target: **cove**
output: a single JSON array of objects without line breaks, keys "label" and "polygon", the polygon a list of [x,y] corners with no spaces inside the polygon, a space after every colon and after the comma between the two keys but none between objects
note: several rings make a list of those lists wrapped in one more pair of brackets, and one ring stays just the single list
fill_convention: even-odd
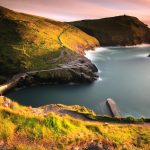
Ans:
[{"label": "cove", "polygon": [[111,98],[115,100],[121,111],[122,115],[126,116],[131,115],[135,117],[139,117],[143,116],[146,117],[150,117],[150,58],[147,57],[150,52],[150,46],[137,46],[133,47],[109,47],[97,48],[96,51],[90,51],[86,52],[86,57],[90,59],[96,65],[99,70],[98,75],[99,73],[100,78],[92,84],[74,84],[72,83],[64,85],[43,85],[27,88],[17,91],[11,91],[6,95],[19,103],[24,105],[36,107],[49,104],[57,104],[59,103],[69,105],[82,105],[94,110],[97,114],[109,114],[106,106],[105,102],[107,98]]}]

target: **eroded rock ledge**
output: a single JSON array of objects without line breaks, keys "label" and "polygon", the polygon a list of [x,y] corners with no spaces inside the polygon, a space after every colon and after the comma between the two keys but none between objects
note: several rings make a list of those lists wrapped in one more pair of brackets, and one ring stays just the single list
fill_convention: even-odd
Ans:
[{"label": "eroded rock ledge", "polygon": [[78,82],[91,82],[97,79],[98,76],[97,76],[96,72],[98,71],[95,65],[91,63],[91,61],[85,58],[80,58],[78,59],[70,62],[66,64],[59,64],[56,68],[48,70],[44,70],[27,72],[28,75],[26,79],[25,78],[26,83],[30,85],[38,83],[61,83]]},{"label": "eroded rock ledge", "polygon": [[78,83],[85,82],[92,82],[97,79],[98,75],[95,73],[99,70],[97,68],[91,61],[84,57],[79,57],[79,58],[73,61],[69,62],[65,64],[60,64],[55,68],[47,70],[39,70],[23,73],[13,76],[13,78],[6,83],[1,86],[0,87],[0,92],[1,94],[15,86],[21,87],[22,86],[31,86],[37,84],[46,84],[63,83],[76,82],[74,83],[80,82]]}]

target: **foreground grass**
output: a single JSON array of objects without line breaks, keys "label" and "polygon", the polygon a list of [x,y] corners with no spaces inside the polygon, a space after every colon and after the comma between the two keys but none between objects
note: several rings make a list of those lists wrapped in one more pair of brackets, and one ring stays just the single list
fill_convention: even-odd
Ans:
[{"label": "foreground grass", "polygon": [[[150,129],[147,125],[116,124],[100,122],[87,121],[76,119],[72,117],[67,115],[61,116],[55,113],[49,113],[45,115],[37,115],[33,113],[31,107],[25,107],[13,102],[12,108],[7,107],[3,105],[3,101],[1,97],[0,104],[1,102],[0,111],[0,142],[8,146],[6,147],[17,149],[23,149],[21,150],[28,149],[69,149],[77,147],[83,147],[91,143],[91,142],[100,143],[105,147],[113,148],[118,149],[148,149],[150,144]],[[87,113],[87,109],[86,111],[79,109],[79,113]],[[77,107],[75,107],[75,111],[77,111]]]}]

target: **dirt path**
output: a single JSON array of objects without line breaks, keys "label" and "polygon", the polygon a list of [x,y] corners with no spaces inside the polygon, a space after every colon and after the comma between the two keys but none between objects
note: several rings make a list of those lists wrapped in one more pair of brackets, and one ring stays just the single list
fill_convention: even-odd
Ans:
[{"label": "dirt path", "polygon": [[69,26],[67,27],[62,31],[58,37],[58,41],[62,48],[63,46],[64,48],[63,42],[61,40],[61,36],[69,29],[73,27]]}]

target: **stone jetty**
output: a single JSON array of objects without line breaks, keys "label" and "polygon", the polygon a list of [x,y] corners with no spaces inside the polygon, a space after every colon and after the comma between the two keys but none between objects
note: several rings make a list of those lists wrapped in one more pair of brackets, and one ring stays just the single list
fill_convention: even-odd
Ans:
[{"label": "stone jetty", "polygon": [[106,102],[107,106],[108,106],[109,110],[111,113],[112,117],[121,117],[121,113],[116,103],[113,99],[109,98],[108,98]]}]

